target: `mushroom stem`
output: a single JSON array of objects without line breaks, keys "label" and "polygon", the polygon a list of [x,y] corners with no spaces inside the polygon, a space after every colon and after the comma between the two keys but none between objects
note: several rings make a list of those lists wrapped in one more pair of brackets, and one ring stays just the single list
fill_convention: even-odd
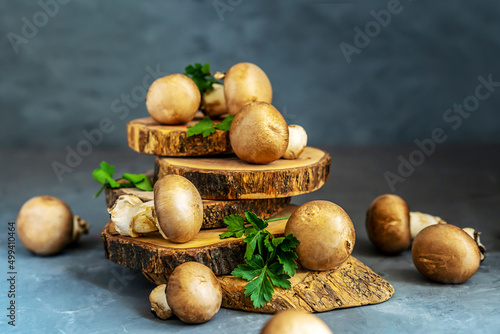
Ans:
[{"label": "mushroom stem", "polygon": [[288,125],[289,135],[289,139],[287,148],[283,156],[284,159],[290,159],[292,160],[298,158],[304,150],[307,145],[307,134],[304,128],[298,125]]},{"label": "mushroom stem", "polygon": [[426,227],[437,224],[448,224],[441,217],[435,216],[419,212],[410,212],[410,221],[411,239],[414,239],[419,232]]},{"label": "mushroom stem", "polygon": [[71,242],[76,242],[82,234],[86,234],[88,233],[89,225],[87,221],[83,219],[78,215],[73,216],[73,233]]},{"label": "mushroom stem", "polygon": [[173,313],[167,301],[166,294],[166,284],[162,284],[154,288],[150,294],[149,299],[151,306],[151,310],[154,315],[163,320],[165,320],[171,317]]},{"label": "mushroom stem", "polygon": [[226,74],[226,72],[222,72],[218,71],[213,74],[213,75],[216,80],[223,80],[225,78]]},{"label": "mushroom stem", "polygon": [[468,235],[472,237],[478,246],[481,256],[481,262],[484,261],[486,252],[486,248],[480,241],[480,236],[481,232],[479,232],[473,229],[474,228],[466,227],[468,228],[463,228],[463,229]]}]

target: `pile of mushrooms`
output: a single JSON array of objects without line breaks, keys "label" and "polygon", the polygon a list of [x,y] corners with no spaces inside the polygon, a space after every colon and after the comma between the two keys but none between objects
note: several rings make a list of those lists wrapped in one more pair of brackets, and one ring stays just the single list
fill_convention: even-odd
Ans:
[{"label": "pile of mushrooms", "polygon": [[479,237],[480,233],[471,228],[462,229],[447,223],[441,218],[419,212],[410,212],[407,204],[401,197],[391,194],[386,194],[378,197],[371,203],[366,215],[366,228],[370,241],[381,251],[388,254],[398,254],[406,250],[412,245],[412,258],[416,268],[425,276],[435,281],[445,283],[462,283],[468,280],[478,269],[480,262],[484,260],[486,249],[481,243]]}]

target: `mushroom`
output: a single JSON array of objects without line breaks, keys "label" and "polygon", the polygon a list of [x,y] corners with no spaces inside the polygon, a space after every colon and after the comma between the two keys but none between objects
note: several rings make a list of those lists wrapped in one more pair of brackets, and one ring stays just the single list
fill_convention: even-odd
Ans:
[{"label": "mushroom", "polygon": [[332,332],[328,326],[318,317],[312,314],[297,310],[291,309],[290,310],[280,311],[275,314],[265,325],[260,332],[262,334],[288,334],[292,333],[313,334],[332,334]]},{"label": "mushroom", "polygon": [[151,84],[146,97],[146,106],[149,113],[154,120],[163,124],[183,124],[193,119],[200,105],[201,99],[201,94],[197,86],[192,79],[182,74],[172,74],[157,79]]},{"label": "mushroom", "polygon": [[201,109],[207,116],[212,117],[217,117],[227,113],[227,109],[224,94],[224,86],[215,82],[212,86],[214,88],[206,90],[202,95],[201,104]]},{"label": "mushroom", "polygon": [[405,201],[400,196],[389,194],[378,196],[371,204],[366,215],[366,227],[369,239],[378,249],[386,253],[393,254],[401,253],[409,247],[411,242],[409,209]]},{"label": "mushroom", "polygon": [[238,114],[244,106],[252,102],[259,101],[270,103],[272,102],[272,89],[271,84],[265,72],[256,65],[255,64],[243,62],[234,65],[225,73],[224,82],[224,93],[228,112],[233,115]]},{"label": "mushroom", "polygon": [[112,207],[108,209],[115,229],[120,235],[135,237],[137,237],[145,233],[157,231],[156,221],[153,201],[143,202],[137,195],[120,195]]},{"label": "mushroom", "polygon": [[479,232],[472,228],[468,227],[467,228],[463,228],[463,229],[469,236],[473,238],[477,245],[479,249],[481,256],[481,262],[484,261],[486,253],[486,247],[482,244],[480,240],[480,236],[481,232]]},{"label": "mushroom", "polygon": [[299,244],[295,249],[298,256],[298,261],[305,267],[312,270],[328,270],[336,268],[346,261],[351,254],[355,243],[355,231],[351,220],[347,213],[339,206],[331,202],[318,200],[305,203],[294,211],[288,220],[285,229],[285,235],[292,233],[299,240]]},{"label": "mushroom", "polygon": [[75,242],[79,239],[80,235],[88,233],[88,223],[77,215],[73,216],[72,212],[68,205],[63,201],[55,197],[45,195],[34,197],[25,202],[18,213],[17,220],[17,230],[21,243],[30,251],[37,255],[53,255],[60,252],[71,243]]},{"label": "mushroom", "polygon": [[304,128],[298,125],[288,125],[289,135],[289,139],[288,146],[283,156],[284,159],[295,159],[299,157],[307,145],[307,134]]},{"label": "mushroom", "polygon": [[173,313],[167,301],[166,294],[166,284],[161,284],[154,288],[150,294],[149,299],[151,306],[151,312],[160,319],[165,320],[171,317]]},{"label": "mushroom", "polygon": [[167,175],[156,181],[154,188],[154,204],[158,230],[164,238],[177,243],[183,243],[192,239],[197,235],[201,228],[203,220],[203,205],[201,197],[195,186],[187,179],[178,175]]},{"label": "mushroom", "polygon": [[412,247],[412,258],[415,266],[420,273],[426,277],[437,282],[446,283],[463,283],[473,276],[480,266],[481,255],[476,243],[464,230],[456,226],[449,224],[437,224],[426,227],[415,237]]},{"label": "mushroom", "polygon": [[250,163],[261,164],[267,164],[281,158],[287,149],[289,136],[288,127],[286,121],[278,110],[270,104],[263,102],[254,102],[244,106],[241,110],[234,118],[231,125],[229,134],[231,146],[236,155],[242,160]]},{"label": "mushroom", "polygon": [[392,194],[385,194],[376,198],[371,204],[366,215],[366,226],[368,235],[371,242],[381,251],[390,254],[398,254],[409,248],[412,239],[425,227],[436,224],[447,224],[444,220],[439,217],[419,212],[410,212],[407,203],[399,196]]},{"label": "mushroom", "polygon": [[222,302],[222,289],[216,277],[210,268],[198,262],[186,262],[176,267],[169,278],[166,291],[166,298],[174,314],[181,320],[188,323],[201,323],[206,322],[213,318],[219,310]]}]

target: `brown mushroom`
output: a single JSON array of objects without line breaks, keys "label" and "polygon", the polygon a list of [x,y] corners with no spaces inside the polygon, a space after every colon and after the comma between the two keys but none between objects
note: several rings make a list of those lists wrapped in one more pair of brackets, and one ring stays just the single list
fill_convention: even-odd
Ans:
[{"label": "brown mushroom", "polygon": [[260,333],[263,334],[289,334],[293,333],[312,334],[332,334],[332,332],[328,326],[318,317],[312,314],[297,310],[290,309],[288,310],[278,312],[265,324]]},{"label": "brown mushroom", "polygon": [[409,209],[405,201],[399,196],[391,194],[387,194],[377,197],[371,204],[366,215],[366,227],[369,239],[377,248],[383,252],[390,254],[397,254],[402,252],[410,246],[411,241]]},{"label": "brown mushroom", "polygon": [[27,201],[20,209],[17,219],[17,233],[22,244],[30,251],[38,255],[52,255],[60,252],[71,243],[77,241],[82,233],[88,233],[88,223],[77,215],[74,217],[72,211],[66,203],[55,197],[45,195],[34,197]]},{"label": "brown mushroom", "polygon": [[166,295],[167,301],[175,315],[184,322],[191,323],[201,323],[206,322],[213,318],[219,310],[222,302],[222,289],[217,279],[210,268],[198,262],[187,262],[176,267],[169,278]]},{"label": "brown mushroom", "polygon": [[177,243],[183,243],[193,239],[197,235],[201,228],[203,220],[203,205],[201,197],[195,186],[187,179],[182,176],[176,175],[166,175],[158,180],[154,186],[154,204],[158,230],[163,237]]},{"label": "brown mushroom", "polygon": [[336,268],[346,261],[351,254],[353,250],[355,242],[355,231],[351,220],[347,213],[339,206],[331,202],[318,200],[309,202],[304,204],[295,210],[289,218],[285,228],[285,235],[292,233],[298,239],[300,243],[295,249],[298,256],[298,261],[305,267],[312,270],[328,270]]},{"label": "brown mushroom", "polygon": [[287,123],[279,111],[270,104],[263,102],[254,102],[244,106],[240,112],[233,119],[229,133],[231,146],[238,157],[247,162],[258,164],[267,164],[281,158],[286,151],[288,145],[289,135]]},{"label": "brown mushroom", "polygon": [[167,76],[156,79],[151,85],[146,96],[146,106],[149,113],[154,120],[163,124],[180,124],[185,123],[193,119],[200,105],[201,99],[201,94],[197,86],[192,79],[182,74],[172,74]]},{"label": "brown mushroom", "polygon": [[463,283],[473,276],[479,267],[481,259],[481,255],[478,247],[475,241],[462,229],[456,226],[449,224],[437,224],[425,228],[415,237],[412,247],[412,257],[414,264],[419,272],[428,278],[437,282],[446,283]]}]

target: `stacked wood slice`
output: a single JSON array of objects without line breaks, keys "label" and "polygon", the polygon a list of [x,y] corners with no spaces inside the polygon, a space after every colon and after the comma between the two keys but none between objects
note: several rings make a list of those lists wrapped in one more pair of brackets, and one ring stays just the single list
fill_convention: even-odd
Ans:
[{"label": "stacked wood slice", "polygon": [[[188,127],[199,121],[199,117],[184,125],[161,125],[149,117],[133,120],[127,125],[128,145],[140,154],[156,155],[154,171],[149,173],[153,181],[169,174],[181,175],[191,181],[197,188],[203,200],[204,218],[202,229],[193,240],[182,244],[175,243],[163,238],[157,231],[135,238],[118,235],[110,221],[101,233],[107,258],[114,262],[143,272],[148,279],[158,284],[166,282],[171,272],[180,264],[189,261],[195,261],[205,264],[219,277],[223,290],[223,307],[262,312],[273,312],[284,309],[295,308],[310,311],[323,311],[339,308],[378,303],[389,299],[393,292],[392,286],[352,256],[340,270],[320,272],[299,270],[290,290],[277,289],[276,297],[262,309],[252,309],[250,300],[242,294],[246,281],[230,276],[231,271],[244,261],[245,244],[242,238],[219,239],[219,235],[226,231],[224,217],[234,214],[244,214],[248,209],[262,218],[291,215],[296,206],[289,205],[292,197],[317,190],[327,181],[330,173],[331,158],[327,152],[308,146],[296,160],[280,159],[266,165],[254,165],[240,160],[232,152],[227,131],[218,131],[206,137],[201,135],[187,136]],[[106,202],[110,208],[116,199],[122,194],[135,194],[144,201],[154,200],[152,192],[145,192],[132,188],[106,189]],[[268,230],[275,235],[283,235],[286,220],[269,223]],[[322,289],[314,290],[309,287],[321,285]],[[331,301],[326,301],[325,296],[331,296]]]}]

